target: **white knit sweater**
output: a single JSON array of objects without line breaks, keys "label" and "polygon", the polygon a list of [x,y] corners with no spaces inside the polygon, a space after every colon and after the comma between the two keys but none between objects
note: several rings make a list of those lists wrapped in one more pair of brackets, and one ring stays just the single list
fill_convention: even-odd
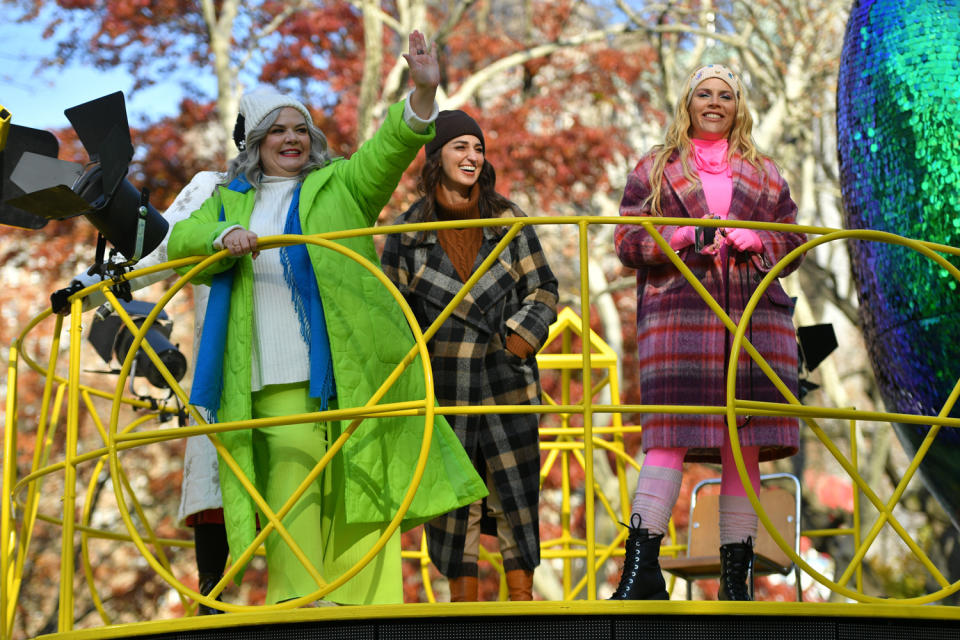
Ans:
[{"label": "white knit sweater", "polygon": [[[254,319],[251,391],[259,391],[264,385],[293,383],[309,380],[309,345],[301,335],[299,320],[293,303],[291,289],[284,280],[279,248],[260,252],[257,259],[253,260],[254,280]],[[282,234],[287,214],[298,179],[269,176],[262,176],[256,189],[257,194],[248,229],[261,237]],[[411,129],[419,133],[425,132],[438,115],[438,107],[435,102],[430,118],[422,119],[411,108],[408,94],[405,101],[404,120]],[[214,250],[224,249],[221,240],[239,224],[224,230],[214,243]]]},{"label": "white knit sweater", "polygon": [[[257,391],[266,385],[299,382],[309,380],[309,347],[301,334],[299,321],[293,301],[291,288],[284,279],[279,248],[261,252],[253,262],[253,291],[254,315],[253,322],[252,391]],[[298,178],[286,178],[263,176],[258,186],[256,198],[248,229],[261,237],[283,234],[284,225]]]}]

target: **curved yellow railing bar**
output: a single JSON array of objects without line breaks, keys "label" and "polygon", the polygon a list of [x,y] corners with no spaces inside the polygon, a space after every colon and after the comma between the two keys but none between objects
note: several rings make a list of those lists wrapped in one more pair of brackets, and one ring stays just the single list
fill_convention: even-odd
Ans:
[{"label": "curved yellow railing bar", "polygon": [[[279,511],[274,514],[215,437],[211,436],[221,456],[236,475],[268,521],[257,535],[249,548],[238,557],[209,596],[203,596],[188,589],[181,592],[205,604],[229,611],[244,609],[235,605],[218,603],[213,599],[251,557],[257,548],[274,529],[279,533],[318,583],[318,590],[295,600],[265,607],[269,609],[287,609],[304,604],[328,593],[353,577],[382,549],[399,525],[412,501],[425,467],[432,434],[434,400],[432,378],[425,342],[413,315],[395,287],[377,267],[352,250],[319,237],[287,236],[270,236],[260,240],[259,247],[263,250],[294,243],[309,243],[339,252],[361,264],[381,282],[400,305],[415,335],[417,344],[372,397],[366,407],[376,405],[406,368],[418,356],[423,360],[427,396],[422,404],[426,424],[419,458],[409,487],[396,514],[378,541],[353,569],[328,584],[307,559],[280,521],[315,480],[360,424],[362,417],[354,419]],[[199,263],[160,299],[137,332],[122,366],[117,388],[121,390],[124,379],[128,374],[138,347],[147,343],[143,340],[150,325],[172,296],[193,276],[210,263],[227,255],[226,250],[204,259],[193,259]],[[170,573],[157,565],[130,521],[122,495],[117,495],[121,514],[138,548],[154,569],[172,585],[176,581]],[[239,428],[288,424],[297,420],[296,416],[279,419],[245,421]],[[186,398],[183,392],[151,351],[151,360],[179,396]],[[317,419],[338,420],[341,412],[328,411],[310,415]],[[120,475],[112,439],[110,464],[113,477]],[[114,399],[111,428],[118,422],[119,394]],[[202,417],[195,413],[195,419],[202,422]]]},{"label": "curved yellow railing bar", "polygon": [[[885,505],[858,474],[854,465],[844,457],[813,421],[806,421],[855,482],[857,486],[881,514],[863,541],[859,543],[850,565],[837,582],[830,581],[790,550],[763,510],[748,478],[736,434],[736,419],[738,402],[735,397],[737,358],[747,325],[762,295],[783,269],[813,247],[836,240],[856,238],[901,245],[915,250],[937,263],[959,281],[960,270],[923,243],[884,232],[867,230],[848,230],[831,233],[809,241],[792,251],[773,267],[759,284],[745,308],[741,321],[734,334],[727,374],[727,418],[733,451],[741,481],[761,520],[779,546],[807,573],[829,588],[850,598],[866,602],[883,602],[883,599],[852,591],[845,586],[855,569],[859,568],[868,549],[886,522],[897,532],[913,553],[941,586],[941,590],[926,596],[902,599],[903,603],[924,604],[937,601],[960,590],[960,581],[951,585],[892,514],[893,506],[898,502],[941,426],[957,422],[946,417],[960,395],[960,379],[957,383],[936,420],[924,419],[922,424],[931,424],[931,428],[893,493],[889,502]],[[793,406],[801,404],[757,353],[749,353]]]},{"label": "curved yellow railing bar", "polygon": [[89,528],[92,514],[94,495],[99,475],[104,465],[105,458],[101,458],[95,467],[88,485],[81,521],[80,533],[81,537],[81,556],[84,575],[95,607],[101,618],[108,625],[112,623],[112,619],[106,611],[95,585],[92,563],[89,558],[89,545],[90,535],[84,530]]},{"label": "curved yellow railing bar", "polygon": [[[32,538],[33,528],[39,505],[39,496],[42,483],[38,482],[28,494],[23,511],[23,542],[17,550],[16,558],[11,559],[13,549],[3,553],[3,562],[8,565],[2,573],[6,587],[6,598],[18,593],[22,580],[22,572],[27,559],[26,551]],[[49,431],[46,427],[50,414],[48,410],[53,388],[50,384],[45,383],[36,441],[38,445],[33,452],[32,469],[45,464],[52,446],[55,433],[56,422],[52,422]],[[11,347],[11,366],[8,373],[8,394],[7,417],[15,416],[16,393],[10,393],[9,388],[16,389],[16,365],[19,349]],[[2,499],[4,514],[3,540],[14,543],[9,521],[12,498],[5,491]],[[15,450],[11,457],[5,457],[5,467],[4,486],[8,488],[13,487],[16,479],[16,465],[9,462],[16,461]],[[62,317],[57,323],[51,351],[50,368],[52,370],[59,348]],[[58,415],[66,389],[64,385],[57,385],[52,415]],[[0,606],[3,621],[12,625],[14,599],[6,603],[10,607]],[[12,442],[15,448],[16,432],[8,424],[5,430],[6,438],[13,438]],[[10,403],[15,405],[11,414]],[[10,473],[9,482],[6,473]]]},{"label": "curved yellow railing bar", "polygon": [[[430,429],[429,428],[425,431],[424,444],[421,455],[420,463],[413,478],[413,482],[402,510],[398,515],[394,523],[393,529],[395,529],[401,519],[403,514],[408,506],[417,485],[422,474],[422,471],[425,464],[426,456],[429,446]],[[154,363],[161,372],[165,374],[168,382],[175,384],[163,367],[147,344],[143,343],[142,345],[138,344],[134,344],[128,354],[128,359],[125,364],[127,365],[123,373],[125,375],[129,373],[129,366],[132,354],[136,353],[137,346],[143,346],[147,347],[145,350],[150,356]],[[113,470],[115,476],[117,470],[114,464],[116,457],[116,451],[127,447],[117,447],[112,445],[104,450],[86,454],[83,458],[86,459],[92,459],[100,456],[109,453],[111,458],[111,463],[114,468]],[[153,317],[149,318],[144,324],[142,330],[138,330],[138,328],[131,323],[129,318],[122,310],[118,313],[123,317],[124,322],[130,330],[138,333],[137,339],[137,343],[142,342],[142,338],[145,333],[146,329],[148,329]],[[69,466],[64,462],[40,470],[29,476],[21,484],[30,482],[34,479],[42,476],[55,470],[65,469]],[[100,285],[95,285],[89,289],[101,288],[106,297],[118,308],[117,301],[107,287],[112,283],[107,283]],[[111,421],[111,428],[117,424],[116,415],[117,402],[128,403],[128,399],[121,397],[121,393],[119,392],[113,395],[115,399],[114,410],[114,415]],[[414,412],[425,415],[431,427],[432,427],[432,418],[430,414],[430,408],[432,408],[432,398],[427,398],[427,410]],[[130,538],[139,546],[142,553],[146,551],[143,547],[142,542],[136,534],[132,526],[129,530],[134,531],[134,535]],[[419,406],[423,406],[424,402],[415,402],[413,403],[395,403],[389,406],[391,407],[402,406],[410,406],[414,407]],[[167,438],[150,435],[143,439],[144,441],[151,442],[161,441]],[[344,411],[342,416],[334,415],[331,414],[334,419],[339,419],[343,417],[349,417],[357,413],[356,411]],[[367,268],[374,272],[384,283],[389,284],[379,271],[379,270],[367,265]],[[374,548],[370,553],[368,558],[364,561],[361,561],[356,570],[361,569],[366,562],[379,550]],[[102,436],[105,436],[99,420],[96,416],[96,411],[91,411],[95,419],[95,423],[100,431]],[[31,325],[28,330],[34,326],[44,317],[50,313],[47,312],[31,323]],[[391,412],[394,413],[410,415],[412,413],[406,409],[401,411],[395,411]],[[48,376],[53,376],[54,367],[50,366],[46,372]],[[184,436],[183,431],[181,431],[175,435],[170,436],[169,438],[179,438]],[[432,384],[428,377],[426,388],[432,393]],[[31,361],[30,366],[39,371],[43,371],[41,368]],[[83,297],[87,290],[79,293],[74,299],[78,300]],[[375,414],[380,414],[381,412],[389,414],[391,411],[380,410],[371,412]],[[15,368],[13,368],[9,380],[15,380]],[[391,531],[388,530],[385,535],[382,543],[385,543],[386,538],[390,535]],[[301,237],[292,238],[292,241],[299,242],[303,241]],[[9,394],[8,399],[12,401],[15,400],[15,394]],[[5,482],[5,487],[10,487],[15,482],[11,481],[9,482]],[[122,379],[117,388],[122,390],[123,386]],[[342,580],[345,581],[351,577],[351,575],[345,575]],[[131,403],[134,404],[138,404],[145,407],[150,405],[143,403]],[[123,439],[119,436],[114,438],[114,442],[121,440]],[[423,354],[418,354],[414,352],[414,353],[408,361],[412,361],[412,357]],[[133,424],[124,431],[128,431],[137,425]],[[58,327],[63,318],[57,317]],[[84,389],[80,392],[85,393],[91,391],[90,389]],[[102,397],[109,397],[109,394],[105,394],[99,392]],[[156,268],[152,268],[149,270],[144,270],[144,273],[158,269]],[[7,416],[12,416],[16,411],[10,411]],[[80,339],[74,340],[74,344],[80,344]],[[74,457],[74,462],[77,462],[80,458],[80,456]],[[12,435],[13,431],[9,429],[5,432]],[[157,540],[154,538],[150,541],[156,545]],[[408,318],[412,318],[412,315],[407,311]],[[123,484],[128,484],[126,481],[124,475],[123,480]],[[50,386],[48,382],[45,388],[49,390]],[[359,421],[355,421],[353,428],[355,428]],[[336,448],[342,447],[342,442],[336,446]],[[52,352],[55,359],[56,348]],[[390,381],[389,380],[385,388],[389,388]],[[119,495],[119,500],[123,501],[123,496]],[[397,299],[398,295],[394,292],[393,296]],[[399,374],[400,368],[395,375],[394,378]],[[159,309],[163,305],[158,305],[157,313]],[[150,559],[149,553],[144,554]],[[12,361],[12,366],[15,365],[15,360]],[[183,394],[181,389],[180,394],[182,399]],[[55,335],[59,336],[59,331],[57,331]],[[165,573],[161,570],[158,571],[162,574]],[[71,388],[76,389],[76,384]],[[44,411],[47,405],[45,402],[44,407]],[[242,425],[236,428],[244,428]],[[5,590],[8,594],[11,590]],[[13,468],[12,466],[8,466],[8,469]],[[333,588],[337,585],[334,585],[329,588]],[[138,439],[135,435],[133,439]],[[134,441],[134,446],[138,443]],[[5,521],[9,523],[9,518]],[[129,520],[126,524],[130,525]],[[38,465],[35,463],[34,468]],[[74,311],[76,311],[76,307],[74,307]],[[344,438],[349,434],[345,434]],[[107,437],[103,437],[106,441]],[[125,509],[121,510],[125,513]],[[140,520],[144,520],[142,516]],[[279,517],[282,517],[282,512]],[[6,554],[3,559],[6,559]],[[16,351],[13,352],[15,355]],[[156,565],[154,568],[157,569]],[[5,475],[5,480],[7,479]]]},{"label": "curved yellow railing bar", "polygon": [[[116,461],[117,443],[120,439],[120,434],[115,432],[114,427],[117,423],[117,415],[125,379],[129,374],[134,355],[141,344],[148,344],[143,341],[145,332],[168,301],[183,285],[190,275],[214,260],[210,257],[199,265],[185,278],[178,281],[155,306],[140,328],[132,324],[128,315],[123,311],[112,292],[105,288],[101,291],[120,316],[127,328],[134,332],[135,338],[122,367],[111,409],[111,436],[108,440],[107,454],[110,461],[111,476],[115,482],[118,476],[125,476]],[[157,567],[157,561],[146,549],[130,519],[122,494],[118,494],[117,498],[122,517],[131,535],[131,539],[151,565],[169,582],[172,577],[167,566],[161,561],[162,567]],[[150,358],[165,378],[181,402],[186,403],[186,394],[173,379],[168,377],[168,373],[153,353]],[[225,460],[235,473],[239,472],[232,458],[222,447],[214,435],[211,439]],[[255,490],[242,474],[239,474],[240,480],[259,506],[266,506]],[[195,421],[203,423],[202,419],[193,407],[188,407]],[[212,599],[223,589],[224,580],[213,591]],[[264,513],[273,514],[267,507]],[[286,530],[281,530],[280,535],[286,534]],[[299,559],[304,562],[301,552]],[[314,577],[319,576],[314,569]],[[182,596],[186,592],[178,590]],[[294,546],[295,553],[300,549]],[[191,591],[186,594],[193,596]]]},{"label": "curved yellow railing bar", "polygon": [[[612,452],[619,478],[627,467],[639,467],[615,440],[641,427],[620,424],[622,413],[672,413],[724,415],[734,436],[736,415],[782,415],[802,417],[854,481],[856,502],[861,491],[880,514],[861,541],[859,513],[854,513],[853,529],[836,529],[837,534],[853,533],[856,555],[836,583],[824,577],[788,549],[760,506],[745,475],[738,439],[731,438],[741,480],[762,522],[776,542],[807,573],[832,590],[854,600],[879,603],[887,600],[862,593],[862,565],[869,547],[886,524],[893,528],[942,588],[935,593],[896,601],[912,605],[930,603],[960,590],[960,583],[950,584],[891,513],[940,427],[960,427],[960,419],[947,417],[960,392],[960,382],[938,417],[801,406],[744,336],[746,326],[764,291],[791,261],[820,244],[850,238],[893,243],[918,251],[960,279],[960,272],[938,253],[960,256],[960,248],[870,231],[844,231],[822,227],[738,221],[691,220],[687,218],[571,216],[403,225],[338,232],[316,236],[276,236],[260,239],[261,250],[305,242],[347,255],[375,274],[401,307],[417,344],[366,406],[270,421],[250,421],[209,425],[190,407],[196,426],[152,431],[136,431],[148,419],[146,415],[120,428],[120,408],[152,409],[149,403],[123,395],[123,385],[140,346],[174,390],[175,397],[186,405],[186,394],[172,378],[143,337],[164,305],[201,269],[227,254],[183,259],[124,275],[121,281],[177,266],[195,266],[169,289],[147,320],[137,327],[117,303],[108,282],[89,287],[70,298],[70,364],[66,379],[55,374],[62,317],[57,316],[48,367],[42,367],[21,349],[26,335],[51,314],[47,310],[33,319],[10,348],[4,445],[3,510],[0,522],[0,575],[4,592],[0,602],[0,639],[5,640],[12,631],[15,605],[34,522],[50,521],[62,526],[60,631],[72,628],[73,534],[80,534],[83,569],[97,609],[108,625],[108,616],[96,592],[87,550],[87,539],[95,537],[131,541],[157,573],[185,598],[232,612],[250,608],[212,600],[271,530],[288,539],[280,520],[364,418],[380,415],[423,415],[427,425],[418,465],[402,506],[375,547],[352,570],[329,584],[313,568],[319,591],[282,606],[259,607],[267,611],[292,607],[327,593],[355,575],[386,544],[412,500],[425,465],[434,415],[498,413],[557,414],[565,426],[542,429],[546,456],[541,478],[559,461],[562,471],[562,537],[543,541],[543,558],[583,558],[587,569],[575,584],[567,562],[563,577],[565,597],[597,598],[596,572],[616,553],[627,532],[620,530],[611,544],[599,547],[593,527],[598,499],[602,513],[613,520],[615,509],[594,478],[594,448]],[[307,417],[313,420],[349,420],[351,424],[290,500],[275,514],[264,508],[267,522],[253,546],[242,555],[210,596],[203,596],[179,583],[171,574],[162,548],[191,545],[186,541],[156,537],[119,462],[118,452],[204,433],[212,440],[226,466],[239,470],[216,436],[217,432],[286,423]],[[540,406],[436,407],[426,343],[524,225],[568,225],[576,229],[581,267],[579,289],[583,314],[579,319],[582,353],[553,359],[564,383],[560,403],[548,398]],[[727,403],[722,407],[625,405],[614,393],[611,405],[594,402],[593,397],[604,385],[615,386],[617,377],[609,372],[594,385],[590,324],[591,294],[587,275],[589,230],[592,225],[635,224],[644,227],[735,337],[728,369]],[[504,238],[432,326],[421,332],[403,298],[377,267],[337,243],[337,239],[454,226],[505,226]],[[772,268],[754,294],[738,324],[733,322],[687,269],[653,227],[690,224],[800,232],[820,236],[805,243]],[[884,421],[931,425],[930,432],[888,502],[882,501],[858,474],[855,445],[848,460],[815,421],[819,418]],[[79,383],[80,316],[83,298],[95,290],[105,295],[135,337],[113,394]],[[16,460],[17,374],[20,361],[46,379],[31,472],[17,481]],[[95,461],[97,473],[107,463],[128,537],[90,528],[94,483],[91,479],[80,518],[75,514],[77,466]],[[784,403],[757,402],[735,398],[736,359],[742,347],[786,398]],[[418,357],[423,361],[428,391],[424,400],[378,405],[394,380]],[[570,464],[583,468],[587,484],[583,496],[586,519],[584,537],[574,536],[570,526]],[[63,519],[38,513],[38,494],[45,476],[62,472],[65,483]],[[83,401],[105,446],[89,451],[77,450],[78,409]],[[64,460],[48,463],[64,397],[67,401]],[[434,600],[423,541],[419,552],[405,552],[405,557],[419,560],[428,600]],[[570,372],[578,370],[585,386],[580,402],[573,402],[569,394]],[[105,423],[93,405],[93,398],[111,400],[110,418]],[[130,517],[127,495],[146,528],[146,542]],[[629,510],[629,490],[621,480],[618,487],[621,514]],[[595,426],[592,415],[605,413],[616,417],[612,427]],[[246,478],[241,480],[261,508],[266,506]],[[583,427],[570,427],[568,417],[582,415]],[[498,555],[483,551],[483,556],[496,564]],[[683,548],[675,544],[663,549],[666,554]],[[856,574],[857,591],[846,585]],[[20,537],[13,530],[14,519],[20,522]],[[14,499],[26,490],[23,503]],[[171,412],[164,405],[154,411]]]}]

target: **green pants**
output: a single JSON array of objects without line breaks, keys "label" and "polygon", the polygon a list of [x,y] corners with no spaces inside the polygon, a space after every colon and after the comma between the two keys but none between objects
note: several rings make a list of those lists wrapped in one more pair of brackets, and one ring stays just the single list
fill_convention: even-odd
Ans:
[{"label": "green pants", "polygon": [[[281,522],[315,568],[328,583],[340,577],[371,549],[386,527],[384,523],[348,523],[345,516],[341,450]],[[326,452],[328,434],[334,439],[340,432],[339,423],[301,423],[253,430],[253,444],[256,487],[272,510],[278,511]],[[395,604],[403,601],[400,538],[399,528],[376,557],[348,582],[325,596],[326,600],[342,604]],[[266,601],[270,604],[306,595],[318,589],[317,583],[276,531],[270,533],[265,542],[268,577]],[[275,417],[319,411],[319,402],[309,397],[307,382],[284,385],[270,385],[253,394],[253,417],[258,418]],[[261,524],[268,522],[261,513]]]}]

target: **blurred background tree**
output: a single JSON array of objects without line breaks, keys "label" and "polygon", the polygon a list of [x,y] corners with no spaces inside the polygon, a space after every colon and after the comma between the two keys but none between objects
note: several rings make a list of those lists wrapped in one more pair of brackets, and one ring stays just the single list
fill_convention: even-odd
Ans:
[{"label": "blurred background tree", "polygon": [[[183,78],[183,98],[175,115],[142,123],[132,132],[137,151],[129,180],[151,189],[153,203],[161,212],[196,171],[222,168],[235,151],[230,137],[240,94],[261,83],[275,84],[307,103],[335,154],[348,156],[370,135],[388,107],[409,90],[401,55],[410,30],[421,29],[438,44],[442,70],[440,108],[462,108],[476,117],[486,132],[489,159],[497,169],[499,190],[533,216],[589,215],[616,216],[625,178],[642,153],[660,141],[688,70],[712,61],[741,70],[754,118],[757,145],[775,159],[790,184],[803,224],[841,227],[836,147],[836,81],[848,4],[840,0],[701,0],[682,4],[616,0],[400,0],[395,2],[260,0],[3,0],[8,12],[23,21],[47,20],[45,36],[57,43],[56,57],[44,65],[65,65],[76,59],[130,73],[132,94],[174,73]],[[808,403],[868,410],[882,408],[860,332],[846,245],[817,247],[784,286],[797,299],[797,324],[833,323],[841,346],[819,368],[813,378],[823,386],[808,397]],[[35,232],[0,226],[0,268],[6,286],[0,292],[2,354],[27,321],[48,304],[48,296],[93,260],[94,230],[83,222],[68,220]],[[622,402],[640,403],[635,379],[634,274],[620,266],[612,250],[613,224],[591,227],[589,274],[594,328],[620,355]],[[849,480],[815,439],[794,459],[779,464],[805,480],[805,514],[813,528],[839,522],[851,491]],[[133,575],[102,578],[113,585],[107,606],[117,622],[183,615],[183,607],[153,572],[131,559]],[[20,601],[19,630],[25,637],[51,631],[55,622],[56,549],[52,532],[35,538],[29,578]],[[906,464],[887,424],[859,426],[865,477],[872,486],[890,488]],[[960,573],[949,559],[956,537],[944,515],[919,482],[913,482],[903,503],[911,522],[932,532],[931,554],[957,578]],[[577,228],[566,225],[538,228],[561,284],[561,303],[580,311]],[[143,470],[167,479],[151,504],[151,515],[168,524],[169,536],[189,537],[174,522],[181,447],[172,444]],[[868,578],[882,590],[925,588],[902,580],[895,541],[880,541],[868,557]],[[31,431],[39,413],[41,380],[22,381],[19,393],[22,465],[29,463]],[[413,201],[421,157],[413,164],[380,221],[387,223]],[[546,600],[562,597],[555,573],[546,564],[537,574],[536,592]],[[175,307],[181,350],[190,352],[190,299]],[[851,552],[849,542],[814,540],[816,547],[845,567]],[[64,159],[85,159],[71,131],[57,131]],[[598,454],[594,470],[605,489],[616,485],[606,455]],[[77,618],[95,614],[89,595],[78,589]],[[825,420],[824,425],[845,449],[847,424]],[[558,479],[547,477],[543,502],[545,513],[559,508],[550,497]],[[174,559],[185,583],[190,581],[192,552]],[[426,598],[411,569],[406,599]],[[601,598],[611,591],[619,569],[611,562]],[[610,539],[616,522],[597,521],[598,534]],[[685,526],[687,502],[682,498],[675,513],[678,526]],[[684,491],[713,469],[691,470]],[[496,594],[495,578],[488,575],[482,594]],[[43,362],[46,344],[27,344]],[[84,422],[84,437],[97,438],[88,416]],[[256,574],[244,597],[257,598]],[[545,389],[556,390],[557,378],[546,375]],[[628,440],[631,451],[639,451],[639,437]],[[97,553],[112,554],[114,544],[104,544]],[[624,416],[625,423],[639,423],[641,416]],[[409,549],[419,542],[407,535]]]}]

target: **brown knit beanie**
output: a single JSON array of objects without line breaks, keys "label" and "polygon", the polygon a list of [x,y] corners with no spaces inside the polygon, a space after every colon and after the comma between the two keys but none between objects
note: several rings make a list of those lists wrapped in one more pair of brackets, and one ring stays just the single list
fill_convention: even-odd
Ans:
[{"label": "brown knit beanie", "polygon": [[462,135],[475,135],[485,147],[483,132],[478,123],[466,113],[460,110],[444,110],[439,113],[435,122],[436,134],[433,140],[424,145],[428,156],[451,140]]}]

